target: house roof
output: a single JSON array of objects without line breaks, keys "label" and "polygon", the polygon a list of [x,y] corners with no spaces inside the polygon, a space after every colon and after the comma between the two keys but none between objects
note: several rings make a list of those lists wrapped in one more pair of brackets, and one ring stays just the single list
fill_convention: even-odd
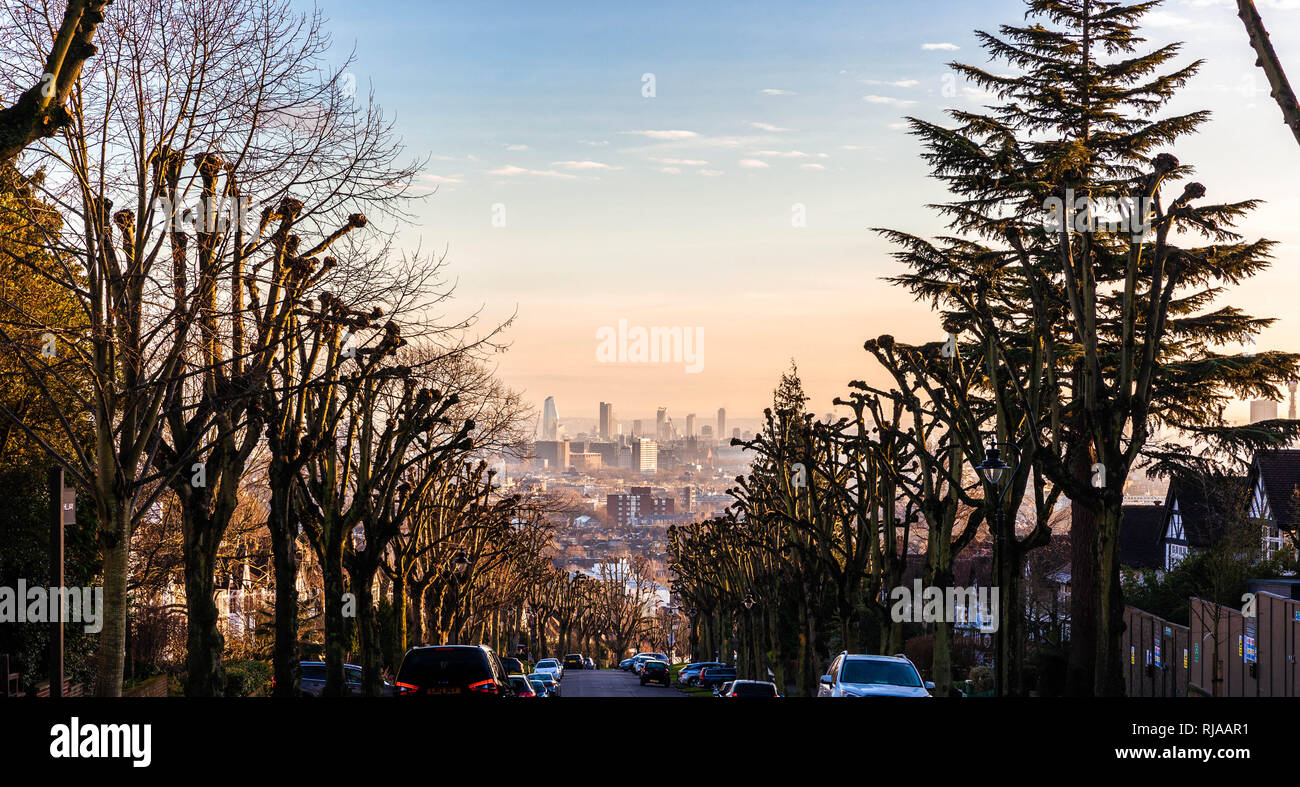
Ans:
[{"label": "house roof", "polygon": [[1296,525],[1300,499],[1300,450],[1292,449],[1257,451],[1252,466],[1252,480],[1257,478],[1262,484],[1269,507],[1278,526],[1291,531]]},{"label": "house roof", "polygon": [[1181,514],[1185,538],[1189,546],[1200,548],[1209,547],[1222,538],[1226,521],[1233,518],[1233,514],[1246,504],[1249,487],[1245,476],[1226,476],[1216,479],[1194,479],[1187,477],[1171,479],[1162,521],[1161,536],[1167,531],[1172,512],[1172,501],[1176,499]]},{"label": "house roof", "polygon": [[1136,504],[1123,506],[1120,534],[1120,557],[1121,565],[1133,568],[1159,568],[1163,566],[1163,550],[1162,546],[1165,506],[1161,504]]}]

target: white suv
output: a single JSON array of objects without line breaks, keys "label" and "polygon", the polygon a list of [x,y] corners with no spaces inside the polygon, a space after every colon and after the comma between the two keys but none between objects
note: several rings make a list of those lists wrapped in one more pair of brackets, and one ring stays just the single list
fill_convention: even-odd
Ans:
[{"label": "white suv", "polygon": [[821,676],[818,687],[817,697],[928,697],[935,684],[923,680],[913,663],[903,655],[891,656],[860,654],[849,654],[844,651],[833,660],[827,674]]}]

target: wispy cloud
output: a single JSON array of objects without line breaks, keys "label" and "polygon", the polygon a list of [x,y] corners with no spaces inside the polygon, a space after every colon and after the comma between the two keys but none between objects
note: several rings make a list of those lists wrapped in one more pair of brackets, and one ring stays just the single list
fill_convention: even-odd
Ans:
[{"label": "wispy cloud", "polygon": [[697,171],[699,175],[714,177],[724,175],[724,171],[709,169],[702,169]]},{"label": "wispy cloud", "polygon": [[505,146],[505,150],[515,152],[526,151],[530,149],[529,145],[523,144],[511,144]]},{"label": "wispy cloud", "polygon": [[789,91],[781,89],[767,88],[760,91],[763,95],[795,95],[794,91]]},{"label": "wispy cloud", "polygon": [[800,158],[807,158],[809,154],[797,150],[787,151],[765,150],[759,150],[754,155],[762,157]]},{"label": "wispy cloud", "polygon": [[659,140],[678,140],[695,138],[699,136],[697,132],[686,130],[632,130],[628,131],[620,131],[621,134],[639,135]]},{"label": "wispy cloud", "polygon": [[946,42],[940,42],[938,43],[924,43],[921,45],[921,49],[927,51],[957,51],[960,47],[954,44]]},{"label": "wispy cloud", "polygon": [[568,170],[620,170],[622,168],[595,161],[585,160],[581,161],[562,161],[552,162],[552,166]]},{"label": "wispy cloud", "polygon": [[464,182],[462,174],[457,174],[446,176],[429,173],[425,173],[420,176],[421,180],[439,184],[460,184]]},{"label": "wispy cloud", "polygon": [[520,176],[529,176],[552,177],[570,179],[576,178],[577,176],[552,170],[534,170],[520,167],[513,165],[507,165],[500,168],[488,171],[489,175],[501,177]]},{"label": "wispy cloud", "polygon": [[777,126],[769,123],[761,122],[750,122],[749,124],[751,127],[770,132],[782,132],[789,131],[790,129]]},{"label": "wispy cloud", "polygon": [[764,161],[756,159],[741,159],[738,163],[741,168],[769,168],[770,165]]},{"label": "wispy cloud", "polygon": [[609,144],[609,140],[578,140],[579,144],[582,144],[590,146],[605,146]]},{"label": "wispy cloud", "polygon": [[652,157],[655,160],[665,164],[687,166],[704,166],[710,163],[706,160],[674,158]]},{"label": "wispy cloud", "polygon": [[912,100],[903,100],[892,97],[870,94],[863,97],[863,100],[869,103],[887,105],[903,106],[917,103]]},{"label": "wispy cloud", "polygon": [[825,167],[823,165],[814,163],[806,163],[801,165],[801,168],[809,170],[825,170]]},{"label": "wispy cloud", "polygon": [[871,85],[890,86],[900,88],[907,88],[914,87],[919,84],[918,80],[912,79],[892,80],[863,79],[859,81],[863,84]]}]

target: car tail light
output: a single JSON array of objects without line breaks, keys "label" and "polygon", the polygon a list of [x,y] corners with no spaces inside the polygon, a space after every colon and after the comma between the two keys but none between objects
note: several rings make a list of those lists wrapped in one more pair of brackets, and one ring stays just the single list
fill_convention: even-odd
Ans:
[{"label": "car tail light", "polygon": [[497,694],[498,688],[495,682],[491,678],[468,685],[468,689],[473,692],[489,694]]},{"label": "car tail light", "polygon": [[419,688],[418,686],[401,682],[396,682],[395,684],[397,696],[407,695],[416,693]]}]

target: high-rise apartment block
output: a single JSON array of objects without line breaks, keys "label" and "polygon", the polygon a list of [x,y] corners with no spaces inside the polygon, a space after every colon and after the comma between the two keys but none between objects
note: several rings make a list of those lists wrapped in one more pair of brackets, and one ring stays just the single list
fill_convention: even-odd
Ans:
[{"label": "high-rise apartment block", "polygon": [[600,402],[599,407],[599,419],[598,434],[601,440],[606,441],[613,439],[617,433],[614,412],[612,403],[604,402]]},{"label": "high-rise apartment block", "polygon": [[642,438],[638,438],[632,442],[632,469],[642,473],[653,473],[657,471],[658,463],[658,446],[655,441]]}]

